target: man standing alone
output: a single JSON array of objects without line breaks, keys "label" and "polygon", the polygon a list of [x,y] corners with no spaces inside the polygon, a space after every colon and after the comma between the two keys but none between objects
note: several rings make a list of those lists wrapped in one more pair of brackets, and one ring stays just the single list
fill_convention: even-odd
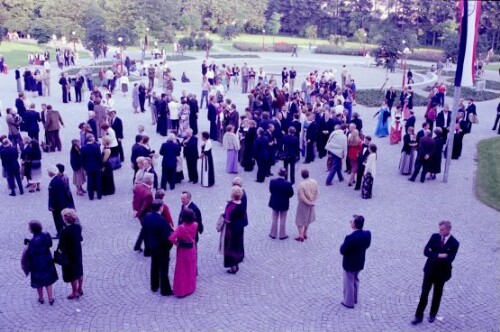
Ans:
[{"label": "man standing alone", "polygon": [[359,282],[358,274],[364,268],[365,258],[365,253],[371,242],[371,232],[363,230],[364,222],[364,217],[360,215],[354,215],[350,223],[353,230],[351,234],[346,236],[344,242],[340,248],[340,252],[343,256],[343,260],[342,264],[344,271],[343,275],[344,283],[344,298],[341,304],[346,307],[352,309],[357,302],[358,298]]},{"label": "man standing alone", "polygon": [[451,223],[448,221],[441,221],[439,224],[439,232],[432,235],[424,249],[424,255],[428,258],[424,267],[424,276],[420,300],[415,314],[415,318],[412,322],[413,326],[423,321],[423,314],[427,305],[429,292],[434,286],[432,303],[428,321],[431,323],[434,322],[439,308],[445,282],[451,279],[452,263],[455,258],[459,247],[459,243],[451,234]]},{"label": "man standing alone", "polygon": [[288,238],[286,234],[286,224],[287,212],[289,208],[289,200],[295,194],[291,183],[285,180],[287,173],[285,168],[280,168],[278,173],[279,177],[270,181],[269,189],[271,194],[269,204],[272,210],[272,225],[269,237],[275,240],[277,235],[278,217],[280,220],[280,227],[279,236],[280,240],[284,240]]}]

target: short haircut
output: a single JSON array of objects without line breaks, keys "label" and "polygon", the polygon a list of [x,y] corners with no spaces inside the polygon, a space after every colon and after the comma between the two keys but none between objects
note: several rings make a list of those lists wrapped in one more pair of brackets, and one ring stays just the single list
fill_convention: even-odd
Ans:
[{"label": "short haircut", "polygon": [[365,219],[364,218],[362,215],[354,215],[353,218],[354,216],[353,222],[356,229],[363,229]]},{"label": "short haircut", "polygon": [[72,224],[78,221],[78,217],[75,210],[71,208],[66,208],[61,211],[61,214],[64,220],[67,224]]},{"label": "short haircut", "polygon": [[193,210],[189,208],[186,208],[181,211],[180,218],[183,223],[190,224],[196,221],[196,215]]},{"label": "short haircut", "polygon": [[451,230],[452,226],[450,221],[444,220],[440,222],[439,221],[439,226],[445,225],[444,226],[449,230]]},{"label": "short haircut", "polygon": [[204,131],[203,133],[202,131],[202,138],[207,139],[207,141],[210,137],[210,134],[208,132]]},{"label": "short haircut", "polygon": [[157,199],[163,200],[166,193],[165,194],[165,190],[161,189],[158,189],[155,194],[154,198]]},{"label": "short haircut", "polygon": [[143,136],[139,134],[137,135],[136,135],[135,139],[135,143],[140,143],[142,141],[143,137]]},{"label": "short haircut", "polygon": [[184,191],[180,194],[184,194],[187,195],[190,199],[191,197],[191,193],[188,191]]},{"label": "short haircut", "polygon": [[153,212],[159,212],[162,207],[164,203],[161,199],[155,199],[151,204],[151,208]]},{"label": "short haircut", "polygon": [[143,176],[143,183],[147,185],[152,185],[154,181],[154,175],[150,173],[145,173]]},{"label": "short haircut", "polygon": [[41,233],[43,228],[41,223],[37,220],[31,220],[29,223],[29,228],[30,230],[33,234],[37,234]]},{"label": "short haircut", "polygon": [[281,177],[286,177],[287,173],[287,172],[286,168],[282,167],[281,167],[278,172],[278,175]]},{"label": "short haircut", "polygon": [[234,200],[240,200],[242,198],[243,194],[243,189],[238,186],[233,186],[231,189],[231,199]]},{"label": "short haircut", "polygon": [[305,179],[309,178],[309,171],[306,169],[302,169],[301,172],[301,176],[304,180]]}]

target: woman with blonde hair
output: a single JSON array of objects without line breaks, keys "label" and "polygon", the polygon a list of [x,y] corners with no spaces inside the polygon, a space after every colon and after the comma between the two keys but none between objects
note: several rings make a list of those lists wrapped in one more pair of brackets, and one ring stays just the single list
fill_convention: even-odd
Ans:
[{"label": "woman with blonde hair", "polygon": [[67,208],[62,210],[61,214],[66,225],[67,226],[60,231],[60,239],[58,249],[67,259],[67,264],[62,265],[63,278],[64,282],[71,283],[72,289],[72,293],[66,298],[70,300],[77,299],[83,295],[82,285],[83,281],[83,275],[82,252],[81,242],[83,241],[82,235],[82,229],[75,210],[73,209]]},{"label": "woman with blonde hair", "polygon": [[361,153],[362,149],[362,141],[359,136],[359,132],[357,129],[353,129],[347,139],[348,148],[347,155],[351,168],[350,173],[350,177],[348,182],[348,186],[352,186],[355,182],[355,177],[357,173],[358,163],[358,159]]}]

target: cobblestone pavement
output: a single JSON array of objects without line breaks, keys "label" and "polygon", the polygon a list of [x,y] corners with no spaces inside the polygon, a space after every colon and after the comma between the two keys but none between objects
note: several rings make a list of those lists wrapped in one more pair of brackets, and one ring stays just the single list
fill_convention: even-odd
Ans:
[{"label": "cobblestone pavement", "polygon": [[[1,182],[0,242],[3,246],[0,262],[0,331],[90,331],[231,330],[254,331],[281,330],[393,331],[426,330],[499,331],[499,213],[481,204],[474,196],[475,144],[480,140],[494,135],[490,128],[498,101],[478,103],[480,123],[465,137],[463,157],[452,164],[449,184],[443,184],[441,180],[410,184],[397,170],[401,146],[391,146],[387,139],[373,139],[379,147],[378,167],[373,200],[364,200],[344,182],[325,187],[325,160],[318,160],[307,166],[322,187],[317,207],[317,221],[311,226],[310,239],[303,243],[294,242],[296,197],[292,201],[287,230],[290,238],[284,241],[271,240],[268,236],[272,216],[268,207],[268,181],[264,184],[255,183],[255,173],[241,172],[249,199],[249,225],[245,232],[246,257],[237,276],[229,275],[223,270],[222,259],[217,250],[218,234],[215,230],[215,222],[229,195],[231,175],[224,172],[225,154],[219,144],[214,145],[216,168],[216,186],[209,188],[183,183],[167,194],[167,201],[174,216],[180,212],[180,191],[189,189],[202,211],[206,228],[199,245],[199,273],[197,291],[187,298],[162,297],[149,291],[149,260],[131,250],[140,227],[131,214],[131,168],[125,167],[115,172],[116,194],[93,202],[75,195],[76,205],[83,226],[84,282],[85,295],[76,301],[65,300],[71,288],[60,280],[54,285],[56,303],[52,306],[37,304],[36,294],[21,271],[19,261],[29,220],[40,219],[48,232],[54,233],[53,221],[47,209],[47,178],[40,193],[9,197],[5,181]],[[454,266],[452,278],[446,285],[438,320],[433,324],[424,323],[415,328],[410,325],[418,301],[425,260],[423,249],[430,235],[438,230],[437,223],[443,219],[452,220],[454,234],[461,244]],[[353,311],[341,307],[342,283],[341,257],[338,249],[349,229],[349,220],[353,214],[363,214],[366,219],[365,227],[373,233],[372,247],[367,252],[366,268],[361,273],[360,303]],[[62,104],[55,71],[52,83],[53,97],[31,99],[36,103],[49,102],[62,113],[66,126],[61,133],[65,144],[62,152],[44,154],[43,168],[61,161],[69,168],[69,141],[78,136],[77,124],[86,119],[86,104]],[[340,68],[341,62],[354,63],[359,59],[311,55],[307,57],[288,59],[283,56],[265,55],[259,59],[216,60],[217,63],[247,63],[277,68],[294,64],[299,68],[314,66]],[[125,98],[116,92],[117,113],[124,121],[127,139],[124,143],[127,159],[137,125],[144,124],[152,138],[151,146],[158,149],[162,141],[150,124],[150,114],[133,115],[130,109],[130,95]],[[199,94],[201,56],[196,60],[170,65],[178,78],[184,70],[194,83],[175,85],[175,95],[183,89]],[[377,86],[384,72],[352,65],[359,86]],[[15,83],[12,71],[0,81],[1,98],[5,107],[14,105]],[[372,133],[377,122],[371,117],[375,110],[357,106],[368,133]],[[246,96],[232,90],[228,96],[237,102],[239,111],[244,108]],[[207,128],[206,110],[200,112],[200,128]],[[423,118],[423,109],[417,109],[419,124]],[[5,133],[5,121],[0,119],[0,132]],[[173,277],[174,257],[171,262],[171,281]]]}]

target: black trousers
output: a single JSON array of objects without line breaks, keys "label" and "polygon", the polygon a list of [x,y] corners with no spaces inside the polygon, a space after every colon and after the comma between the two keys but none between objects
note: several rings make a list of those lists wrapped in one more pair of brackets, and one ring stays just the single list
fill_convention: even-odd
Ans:
[{"label": "black trousers", "polygon": [[417,309],[415,315],[416,318],[421,319],[423,318],[423,314],[428,302],[428,298],[431,288],[434,287],[430,315],[431,316],[435,317],[439,309],[440,303],[442,296],[445,281],[435,278],[431,275],[424,274],[424,277],[422,287],[422,291]]},{"label": "black trousers", "polygon": [[257,182],[264,182],[267,175],[270,169],[270,165],[268,161],[267,160],[257,159],[257,164],[258,168],[257,173]]},{"label": "black trousers", "polygon": [[315,157],[314,147],[314,143],[312,140],[311,142],[307,142],[306,149],[306,156],[305,161],[306,163],[314,161]]},{"label": "black trousers", "polygon": [[145,97],[139,97],[139,100],[141,112],[143,112],[144,114],[145,110],[144,106],[145,104]]},{"label": "black trousers", "polygon": [[123,148],[122,143],[121,141],[118,141],[118,145],[116,149],[118,151],[120,158],[120,159],[123,164],[124,160],[124,152]]},{"label": "black trousers", "polygon": [[[500,113],[497,113],[492,130],[496,130],[498,124],[500,120]],[[498,130],[500,134],[500,127],[498,127]]]},{"label": "black trousers", "polygon": [[28,131],[28,135],[32,140],[36,140],[39,141],[39,131]]},{"label": "black trousers", "polygon": [[140,223],[141,225],[141,229],[135,244],[134,246],[134,250],[136,251],[140,250],[143,242],[144,242],[144,248],[145,246],[144,252],[144,256],[151,256],[151,251],[150,249],[147,241],[145,241],[145,237],[143,225],[143,219],[145,218],[139,218]]},{"label": "black trousers", "polygon": [[168,183],[171,190],[175,190],[176,178],[176,168],[175,166],[173,167],[162,167],[161,188],[165,190],[167,189],[167,183]]},{"label": "black trousers", "polygon": [[365,169],[365,165],[361,164],[361,165],[358,164],[357,174],[356,175],[356,179],[355,190],[360,190],[361,188],[362,181]]},{"label": "black trousers", "polygon": [[421,169],[422,169],[422,174],[421,172],[420,180],[422,183],[425,182],[425,177],[429,170],[430,158],[426,160],[422,158],[417,158],[416,162],[415,163],[415,168],[413,173],[410,179],[414,181],[418,175]]},{"label": "black trousers", "polygon": [[52,213],[54,222],[57,232],[57,236],[59,237],[60,232],[64,227],[64,222],[63,218],[61,214],[62,210],[53,210]]},{"label": "black trousers", "polygon": [[96,192],[98,197],[96,198],[101,199],[102,195],[101,174],[98,170],[97,172],[87,172],[87,189],[90,201],[94,199],[94,193]]},{"label": "black trousers", "polygon": [[168,276],[169,266],[169,255],[170,249],[167,250],[163,249],[156,249],[151,251],[151,291],[157,291],[160,287],[160,293],[163,295],[171,295],[173,294],[172,290]]},{"label": "black trousers", "polygon": [[51,152],[55,152],[56,148],[57,148],[58,152],[62,150],[62,145],[59,134],[59,130],[53,130],[51,131],[46,131],[46,133]]},{"label": "black trousers", "polygon": [[198,181],[197,161],[199,159],[186,159],[187,167],[188,171],[188,175],[189,181],[194,182],[192,183],[197,183]]},{"label": "black trousers", "polygon": [[5,171],[9,188],[13,193],[15,190],[16,185],[15,183],[17,182],[18,187],[20,194],[24,193],[24,191],[21,177],[20,176],[20,171],[18,168],[17,170],[13,170]]},{"label": "black trousers", "polygon": [[82,100],[82,91],[81,87],[79,88],[75,87],[75,96],[76,102],[81,102]]},{"label": "black trousers", "polygon": [[[293,161],[285,159],[283,162],[284,163],[284,167],[287,171],[287,175],[286,178],[288,181],[288,175],[290,175],[290,180],[291,184],[294,184],[295,182],[295,161]],[[290,167],[290,169],[287,168]]]}]

